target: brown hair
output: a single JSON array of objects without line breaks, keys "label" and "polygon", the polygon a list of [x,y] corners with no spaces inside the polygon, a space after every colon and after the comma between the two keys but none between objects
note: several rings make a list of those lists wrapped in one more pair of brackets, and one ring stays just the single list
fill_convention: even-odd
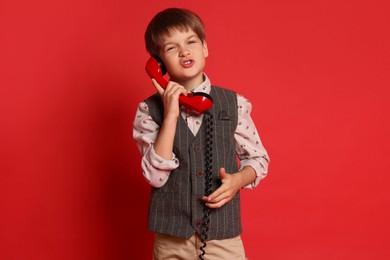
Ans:
[{"label": "brown hair", "polygon": [[161,45],[161,35],[169,33],[172,30],[176,29],[180,31],[188,31],[188,29],[192,29],[197,35],[202,42],[204,42],[205,38],[204,24],[198,15],[191,11],[186,9],[172,8],[168,8],[156,14],[153,18],[148,25],[144,35],[146,48],[150,55],[158,55]]}]

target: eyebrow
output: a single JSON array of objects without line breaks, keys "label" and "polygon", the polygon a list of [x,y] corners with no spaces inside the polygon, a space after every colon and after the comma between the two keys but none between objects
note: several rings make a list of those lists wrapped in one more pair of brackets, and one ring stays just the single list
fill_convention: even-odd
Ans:
[{"label": "eyebrow", "polygon": [[[199,38],[196,34],[192,34],[194,35],[191,35],[185,39],[185,41],[190,40],[190,39],[195,37],[199,39]],[[163,44],[162,47],[166,47],[164,46],[171,44],[175,44],[171,42],[166,42],[168,43]]]}]

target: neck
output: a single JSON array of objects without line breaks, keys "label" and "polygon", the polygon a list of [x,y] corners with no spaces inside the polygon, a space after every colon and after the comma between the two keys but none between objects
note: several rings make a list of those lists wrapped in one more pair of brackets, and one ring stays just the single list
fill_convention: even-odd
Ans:
[{"label": "neck", "polygon": [[185,87],[185,89],[189,92],[196,88],[197,87],[204,82],[205,79],[203,73],[199,75],[198,76],[187,79],[182,79],[175,81],[177,82],[181,85]]}]

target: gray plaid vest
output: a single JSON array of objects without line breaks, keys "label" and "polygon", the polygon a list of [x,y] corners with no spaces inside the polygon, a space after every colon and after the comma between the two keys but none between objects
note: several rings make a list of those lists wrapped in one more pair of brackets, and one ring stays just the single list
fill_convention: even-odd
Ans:
[{"label": "gray plaid vest", "polygon": [[[176,170],[172,171],[166,184],[160,188],[151,188],[148,226],[150,231],[188,239],[196,232],[200,234],[203,217],[203,204],[200,199],[205,193],[205,162],[206,114],[196,137],[187,126],[185,120],[180,115],[176,128],[176,133],[174,141],[174,152],[180,162],[180,166]],[[237,95],[233,91],[213,86],[210,93],[213,98],[213,106],[209,111],[213,116],[213,141],[212,146],[213,150],[212,159],[212,192],[222,184],[219,177],[219,168],[224,167],[228,173],[237,172],[238,168],[236,157],[234,134],[237,126]],[[240,212],[240,194],[239,191],[232,200],[221,208],[211,210],[208,236],[208,240],[230,238],[238,235],[242,232]],[[146,100],[151,117],[160,126],[163,119],[163,107],[161,98],[159,94],[155,94]]]}]

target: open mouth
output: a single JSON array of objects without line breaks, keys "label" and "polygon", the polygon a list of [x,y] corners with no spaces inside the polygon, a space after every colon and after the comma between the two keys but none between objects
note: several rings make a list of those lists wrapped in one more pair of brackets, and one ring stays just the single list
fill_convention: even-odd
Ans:
[{"label": "open mouth", "polygon": [[181,63],[182,66],[186,68],[187,68],[191,67],[194,63],[194,61],[192,60],[183,60]]}]

